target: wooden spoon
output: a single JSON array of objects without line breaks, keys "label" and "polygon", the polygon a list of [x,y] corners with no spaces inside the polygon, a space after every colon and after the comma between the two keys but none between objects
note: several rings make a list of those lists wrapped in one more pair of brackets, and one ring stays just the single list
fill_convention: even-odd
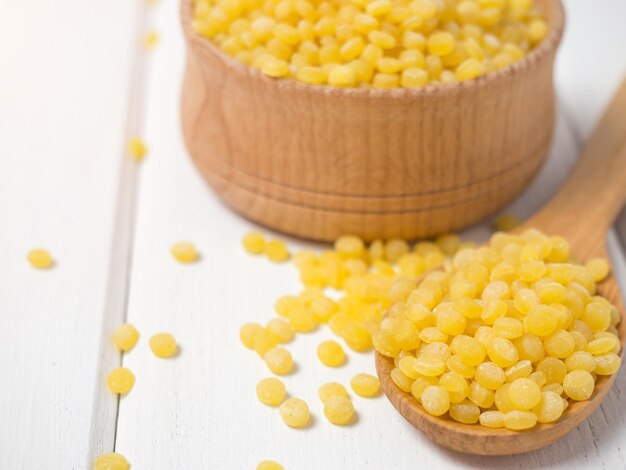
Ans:
[{"label": "wooden spoon", "polygon": [[[534,227],[550,235],[561,235],[569,240],[573,259],[585,260],[595,257],[608,258],[605,241],[606,236],[626,198],[626,79],[619,89],[590,139],[576,167],[557,195],[539,212],[517,230]],[[396,386],[390,376],[394,363],[392,359],[376,353],[376,368],[383,390],[393,405],[404,418],[438,444],[451,449],[468,453],[484,455],[506,455],[526,452],[543,447],[562,437],[577,426],[599,406],[615,380],[616,375],[600,377],[591,400],[571,403],[561,419],[552,424],[539,424],[531,430],[524,432],[516,432],[503,429],[492,429],[477,425],[468,425],[457,422],[448,417],[436,417],[429,415],[413,397]],[[615,277],[611,275],[598,286],[598,292],[618,308],[623,318],[624,314],[623,303]],[[622,321],[618,327],[623,349],[626,332],[626,322]]]}]

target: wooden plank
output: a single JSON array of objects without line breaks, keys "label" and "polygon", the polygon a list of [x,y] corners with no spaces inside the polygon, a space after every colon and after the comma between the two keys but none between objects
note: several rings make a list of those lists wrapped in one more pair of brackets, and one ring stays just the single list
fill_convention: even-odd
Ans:
[{"label": "wooden plank", "polygon": [[[5,3],[0,16],[0,62],[2,66],[0,93],[0,330],[0,374],[3,384],[0,388],[0,466],[15,469],[90,469],[95,455],[113,448],[117,399],[103,387],[106,370],[120,361],[110,342],[109,335],[122,317],[125,300],[112,294],[121,292],[118,286],[109,284],[109,272],[113,281],[125,283],[122,269],[127,258],[125,240],[131,240],[125,228],[115,220],[128,220],[129,206],[125,202],[116,207],[118,192],[124,196],[129,184],[119,177],[132,178],[132,168],[125,154],[125,127],[136,21],[136,2],[79,1],[51,2],[39,1]],[[58,264],[49,272],[37,272],[24,259],[29,249],[40,246],[50,249]]]},{"label": "wooden plank", "polygon": [[[245,255],[240,246],[240,237],[255,226],[229,211],[204,184],[186,155],[178,122],[179,91],[184,55],[177,19],[177,4],[162,3],[157,24],[164,40],[156,52],[148,102],[147,137],[152,150],[142,178],[128,316],[143,334],[139,346],[124,358],[124,364],[135,372],[138,380],[132,393],[121,401],[116,448],[138,468],[253,468],[260,460],[272,457],[292,469],[347,468],[513,468],[623,468],[621,449],[626,443],[623,432],[626,424],[618,411],[619,387],[624,385],[622,373],[605,406],[575,432],[548,449],[513,458],[484,459],[452,453],[435,446],[401,419],[383,397],[371,400],[353,397],[360,420],[353,426],[341,429],[325,422],[316,392],[318,386],[333,379],[346,384],[354,372],[374,372],[372,354],[350,354],[349,364],[337,371],[320,366],[315,357],[315,344],[333,336],[326,329],[300,337],[289,346],[299,367],[296,374],[284,378],[289,394],[307,399],[315,419],[307,430],[294,431],[282,424],[276,410],[261,405],[255,398],[255,386],[260,378],[270,375],[256,355],[243,348],[238,340],[238,327],[246,321],[265,321],[271,317],[273,301],[280,295],[297,292],[300,286],[292,266],[278,266]],[[541,175],[510,209],[522,217],[531,214],[557,189],[578,152],[575,135],[561,114],[553,153]],[[149,335],[166,330],[177,336],[183,350],[174,360],[157,360],[146,347]],[[192,240],[202,252],[202,261],[193,266],[179,265],[168,256],[170,245],[180,240]],[[485,225],[468,231],[469,238],[484,239],[490,230]],[[305,246],[304,242],[289,240],[293,249]]]}]

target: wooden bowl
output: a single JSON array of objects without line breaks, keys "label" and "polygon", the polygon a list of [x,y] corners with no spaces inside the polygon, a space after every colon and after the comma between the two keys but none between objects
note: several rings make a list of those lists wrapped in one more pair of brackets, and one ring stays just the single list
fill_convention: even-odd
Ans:
[{"label": "wooden bowl", "polygon": [[400,237],[410,239],[427,237],[467,226],[489,216],[513,199],[536,174],[549,150],[555,122],[555,100],[553,84],[553,60],[563,31],[564,13],[560,0],[538,0],[551,28],[548,37],[524,58],[506,69],[461,84],[430,86],[416,90],[403,89],[381,90],[308,85],[290,79],[272,79],[221,52],[214,44],[192,31],[192,0],[182,0],[181,17],[188,50],[181,105],[182,127],[189,153],[203,176],[226,203],[246,217],[280,231],[310,239],[331,240],[348,232],[368,239]]}]

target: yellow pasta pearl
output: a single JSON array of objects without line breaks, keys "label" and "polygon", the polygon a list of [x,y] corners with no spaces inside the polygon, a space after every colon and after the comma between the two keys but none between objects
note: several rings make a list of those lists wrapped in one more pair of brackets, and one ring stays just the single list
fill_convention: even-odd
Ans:
[{"label": "yellow pasta pearl", "polygon": [[465,378],[473,378],[475,373],[475,367],[465,364],[458,356],[454,355],[449,358],[446,362],[446,366],[450,371],[455,372]]},{"label": "yellow pasta pearl", "polygon": [[110,391],[117,394],[127,394],[133,388],[135,381],[135,376],[128,368],[120,367],[115,369],[108,375],[106,383],[107,386]]},{"label": "yellow pasta pearl", "polygon": [[393,5],[391,0],[375,0],[367,3],[366,12],[373,17],[382,16],[390,12]]},{"label": "yellow pasta pearl", "polygon": [[562,330],[558,330],[550,336],[545,339],[545,349],[547,354],[553,357],[560,358],[565,358],[570,356],[575,351],[575,341],[573,337],[569,332]]},{"label": "yellow pasta pearl", "polygon": [[533,413],[537,416],[538,421],[541,423],[548,423],[553,422],[560,418],[564,410],[563,400],[558,394],[550,391],[543,391],[541,395],[539,402],[533,409]]},{"label": "yellow pasta pearl", "polygon": [[149,49],[153,48],[154,47],[158,44],[159,40],[159,34],[153,31],[146,34],[143,39],[143,44],[144,48]]},{"label": "yellow pasta pearl", "polygon": [[545,354],[545,349],[542,341],[537,336],[526,334],[521,337],[514,340],[514,343],[518,351],[519,356],[521,360],[528,360],[534,364],[544,358]]},{"label": "yellow pasta pearl", "polygon": [[526,378],[530,376],[533,370],[532,363],[528,360],[523,360],[505,370],[506,379],[509,383],[519,378]]},{"label": "yellow pasta pearl", "polygon": [[199,255],[197,250],[193,244],[188,242],[180,242],[173,245],[171,249],[171,253],[174,258],[181,263],[191,263],[195,262],[199,259]]},{"label": "yellow pasta pearl", "polygon": [[329,396],[324,402],[324,414],[331,423],[338,425],[344,425],[350,423],[354,415],[354,407],[350,399],[344,396]]},{"label": "yellow pasta pearl", "polygon": [[478,60],[474,58],[469,58],[459,64],[455,71],[455,76],[459,81],[470,80],[478,77],[484,73],[484,67],[482,63]]},{"label": "yellow pasta pearl", "polygon": [[145,156],[147,152],[147,148],[141,139],[137,138],[132,138],[128,143],[128,151],[132,158],[137,161],[141,161]]},{"label": "yellow pasta pearl", "polygon": [[535,426],[537,422],[537,416],[533,413],[528,411],[512,410],[504,414],[504,425],[507,429],[514,430],[522,430],[529,429]]},{"label": "yellow pasta pearl", "polygon": [[281,262],[286,261],[289,257],[289,252],[286,245],[284,241],[280,240],[273,240],[266,243],[264,250],[264,254],[273,262]]},{"label": "yellow pasta pearl", "polygon": [[396,46],[397,42],[394,36],[393,36],[387,32],[375,30],[370,32],[368,36],[369,41],[375,46],[379,47],[381,49],[392,49]]},{"label": "yellow pasta pearl", "polygon": [[305,83],[314,85],[323,84],[327,81],[327,73],[322,69],[318,67],[310,66],[305,66],[299,68],[297,72],[297,79]]},{"label": "yellow pasta pearl", "polygon": [[527,333],[539,336],[547,336],[553,333],[557,326],[558,321],[555,310],[551,307],[542,305],[537,305],[530,310],[524,320],[524,328]]},{"label": "yellow pasta pearl", "polygon": [[376,73],[374,77],[372,84],[374,88],[382,89],[386,89],[397,88],[400,82],[400,77],[396,74]]},{"label": "yellow pasta pearl", "polygon": [[334,67],[331,71],[328,76],[328,84],[336,86],[352,86],[355,84],[356,78],[354,71],[352,67],[348,65]]},{"label": "yellow pasta pearl", "polygon": [[364,49],[365,45],[363,41],[360,37],[355,37],[348,40],[344,43],[340,49],[340,53],[343,60],[349,61],[355,59],[360,56]]},{"label": "yellow pasta pearl", "polygon": [[560,360],[552,357],[547,357],[538,363],[536,370],[542,372],[546,375],[547,384],[551,384],[555,383],[560,384],[562,383],[564,378],[567,373],[567,368],[564,363]]},{"label": "yellow pasta pearl", "polygon": [[32,267],[39,269],[47,269],[53,266],[54,260],[48,251],[44,249],[32,249],[28,254],[27,258]]},{"label": "yellow pasta pearl", "polygon": [[288,64],[285,60],[281,60],[270,56],[264,59],[261,63],[260,67],[260,71],[264,74],[270,77],[275,78],[286,77],[289,73],[289,68]]},{"label": "yellow pasta pearl", "polygon": [[541,391],[538,385],[533,380],[526,378],[518,378],[511,383],[508,392],[509,398],[516,409],[525,410],[529,410],[535,407],[539,402],[541,395]]},{"label": "yellow pasta pearl", "polygon": [[363,34],[367,34],[372,31],[378,28],[379,26],[378,20],[372,16],[364,13],[358,13],[354,18],[353,22],[353,26],[357,32]]},{"label": "yellow pasta pearl", "polygon": [[242,242],[245,250],[251,254],[260,254],[264,252],[265,246],[265,238],[263,234],[259,232],[251,232],[244,237]]},{"label": "yellow pasta pearl", "polygon": [[318,345],[317,352],[319,358],[324,365],[331,367],[336,367],[340,366],[344,364],[346,359],[345,353],[341,345],[334,341],[329,340],[323,342]]},{"label": "yellow pasta pearl", "polygon": [[126,458],[122,455],[114,452],[109,452],[111,453],[106,453],[99,456],[94,465],[94,470],[128,470],[130,467],[128,462]]},{"label": "yellow pasta pearl", "polygon": [[365,397],[373,397],[378,395],[380,390],[380,384],[378,378],[374,376],[367,374],[362,373],[354,376],[351,380],[351,387],[354,392],[359,395]]},{"label": "yellow pasta pearl", "polygon": [[348,394],[344,386],[338,383],[334,382],[330,382],[323,385],[319,388],[318,393],[320,400],[324,403],[327,399],[331,397],[335,397],[339,396],[348,397]]},{"label": "yellow pasta pearl", "polygon": [[438,385],[444,388],[448,392],[450,401],[452,403],[460,403],[468,397],[469,391],[469,387],[465,378],[454,372],[447,372],[440,376]]},{"label": "yellow pasta pearl", "polygon": [[284,470],[283,466],[277,462],[268,460],[264,460],[257,465],[256,470]]},{"label": "yellow pasta pearl", "polygon": [[621,364],[621,358],[614,353],[610,353],[608,354],[595,357],[596,365],[594,372],[599,375],[612,375],[616,373],[619,369]]},{"label": "yellow pasta pearl", "polygon": [[450,407],[450,400],[448,392],[443,387],[437,386],[429,386],[421,393],[421,403],[425,410],[430,414],[434,416],[440,416],[446,413]]},{"label": "yellow pasta pearl", "polygon": [[[402,64],[400,60],[392,58],[386,57],[381,57],[376,64],[376,67],[380,72],[388,74],[394,74],[402,70]],[[391,262],[396,261],[390,259]]]},{"label": "yellow pasta pearl", "polygon": [[466,336],[456,336],[452,342],[451,345],[453,352],[466,364],[472,366],[477,366],[483,362],[486,355],[486,348],[477,339]]},{"label": "yellow pasta pearl", "polygon": [[444,56],[450,54],[454,50],[455,46],[455,40],[453,35],[448,32],[437,32],[430,35],[427,41],[427,49],[430,54],[436,56]]},{"label": "yellow pasta pearl", "polygon": [[619,342],[618,338],[612,335],[605,336],[599,337],[591,341],[585,346],[585,350],[590,353],[594,355],[600,355],[608,353],[614,351],[617,347],[617,351],[619,351]]},{"label": "yellow pasta pearl", "polygon": [[476,381],[474,381],[469,385],[468,398],[473,403],[482,408],[490,408],[494,403],[494,391],[486,388],[481,385]]},{"label": "yellow pasta pearl", "polygon": [[475,377],[477,382],[484,387],[491,390],[498,390],[506,380],[505,372],[497,365],[491,362],[482,362],[476,369]]},{"label": "yellow pasta pearl", "polygon": [[121,351],[126,352],[130,350],[134,347],[137,342],[139,338],[139,333],[133,325],[129,324],[121,324],[116,330],[113,335],[113,341],[116,347]]},{"label": "yellow pasta pearl", "polygon": [[464,401],[460,403],[452,403],[450,406],[449,413],[450,417],[459,422],[466,424],[473,424],[478,422],[481,412],[479,407],[474,404],[467,401]]},{"label": "yellow pasta pearl", "polygon": [[513,318],[504,317],[506,318],[500,318],[495,321],[493,325],[493,331],[497,336],[511,340],[521,337],[524,333],[524,329],[523,325],[521,321]]},{"label": "yellow pasta pearl", "polygon": [[536,44],[543,40],[547,34],[548,28],[544,20],[540,19],[536,19],[531,22],[528,27],[528,36],[532,44]]},{"label": "yellow pasta pearl", "polygon": [[485,411],[481,413],[479,418],[480,424],[486,427],[493,428],[499,428],[504,427],[504,414],[499,411],[491,410],[493,411]]},{"label": "yellow pasta pearl", "polygon": [[295,333],[292,325],[288,322],[282,319],[278,318],[274,318],[268,322],[266,329],[275,337],[277,342],[283,343],[287,343],[293,339]]},{"label": "yellow pasta pearl", "polygon": [[149,341],[149,345],[154,355],[160,358],[168,358],[172,357],[176,354],[178,349],[177,344],[175,338],[171,334],[167,333],[160,333],[152,336]]},{"label": "yellow pasta pearl", "polygon": [[285,387],[282,381],[276,378],[267,378],[260,380],[256,387],[256,393],[259,400],[263,403],[270,406],[277,406],[281,404],[285,396]]},{"label": "yellow pasta pearl", "polygon": [[487,353],[492,362],[501,367],[509,367],[517,363],[519,359],[519,354],[513,343],[505,338],[495,337],[487,347]]},{"label": "yellow pasta pearl", "polygon": [[278,375],[284,375],[290,373],[293,367],[293,360],[291,354],[287,349],[280,347],[275,347],[268,350],[263,356],[263,358],[269,369],[274,373]]},{"label": "yellow pasta pearl", "polygon": [[604,259],[600,258],[596,258],[591,260],[587,262],[585,266],[587,270],[591,275],[595,282],[600,282],[606,278],[609,272],[609,267],[608,262]]},{"label": "yellow pasta pearl", "polygon": [[584,370],[588,372],[593,372],[596,367],[596,362],[594,356],[588,352],[584,351],[576,351],[564,361],[568,371],[579,370]]},{"label": "yellow pasta pearl", "polygon": [[563,389],[566,395],[573,400],[580,401],[589,399],[591,396],[595,387],[595,381],[591,373],[584,370],[573,370],[566,375],[563,381]]},{"label": "yellow pasta pearl", "polygon": [[309,408],[306,402],[297,398],[289,398],[280,405],[279,411],[282,419],[289,426],[295,428],[301,428],[307,426],[310,420],[310,413]]},{"label": "yellow pasta pearl", "polygon": [[250,349],[254,349],[255,342],[256,338],[264,333],[264,328],[260,324],[254,323],[247,323],[241,327],[239,332],[241,341],[246,347]]},{"label": "yellow pasta pearl", "polygon": [[347,258],[355,258],[361,256],[365,250],[365,246],[363,241],[359,237],[353,236],[342,236],[335,241],[334,247],[337,252],[343,256]]},{"label": "yellow pasta pearl", "polygon": [[452,309],[446,309],[441,311],[437,315],[437,327],[444,333],[452,335],[460,335],[465,330],[466,324],[466,319],[459,313]]}]

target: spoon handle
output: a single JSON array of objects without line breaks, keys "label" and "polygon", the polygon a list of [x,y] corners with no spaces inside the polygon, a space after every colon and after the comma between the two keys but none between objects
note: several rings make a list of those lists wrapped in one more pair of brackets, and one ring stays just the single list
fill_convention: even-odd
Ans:
[{"label": "spoon handle", "polygon": [[552,200],[526,224],[554,234],[561,234],[587,244],[598,242],[603,247],[605,234],[616,218],[626,199],[626,78],[622,83],[588,141],[576,166],[564,185]]}]

